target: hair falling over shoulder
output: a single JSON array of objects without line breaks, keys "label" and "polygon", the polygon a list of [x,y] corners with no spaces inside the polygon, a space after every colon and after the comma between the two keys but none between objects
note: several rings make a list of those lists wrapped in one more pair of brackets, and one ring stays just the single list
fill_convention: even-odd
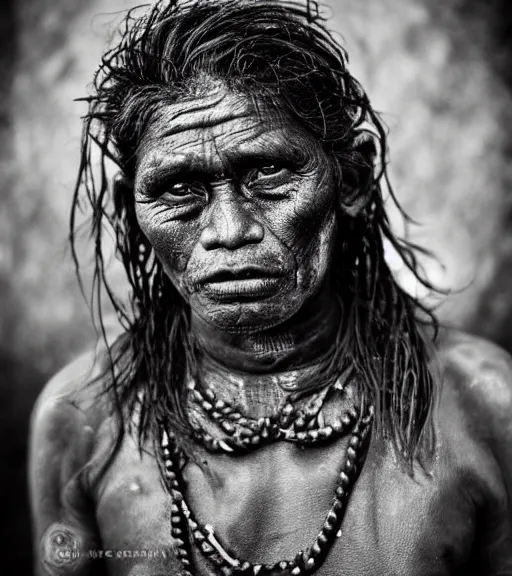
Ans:
[{"label": "hair falling over shoulder", "polygon": [[[227,83],[229,87],[284,111],[319,140],[332,161],[337,178],[339,238],[331,265],[343,314],[333,356],[326,361],[309,388],[317,389],[347,371],[357,381],[363,404],[372,403],[376,412],[375,429],[392,440],[404,464],[410,471],[415,457],[420,459],[434,447],[432,412],[436,396],[436,381],[431,362],[429,326],[435,335],[438,326],[431,310],[400,287],[384,259],[384,240],[390,243],[419,282],[433,292],[416,259],[419,248],[393,234],[384,206],[384,191],[391,197],[407,220],[395,197],[387,173],[387,132],[358,81],[347,71],[348,56],[328,30],[317,2],[252,0],[187,1],[171,0],[127,12],[116,44],[105,54],[96,73],[83,126],[81,160],[71,216],[71,241],[79,276],[81,271],[75,246],[78,209],[84,206],[89,215],[95,253],[92,304],[104,334],[101,295],[105,290],[127,332],[109,350],[111,365],[108,391],[112,396],[122,424],[135,410],[139,411],[138,435],[142,442],[162,419],[170,420],[184,434],[191,430],[184,407],[186,374],[194,374],[198,353],[189,331],[189,310],[161,268],[135,218],[133,190],[129,185],[112,187],[105,165],[113,161],[127,182],[134,181],[138,146],[149,122],[161,105],[176,101],[205,74]],[[117,254],[124,266],[131,290],[129,305],[120,301],[109,282],[104,256],[103,240],[106,227],[114,231]],[[361,194],[367,198],[364,209],[352,217],[346,211]],[[92,160],[93,148],[100,149],[100,167]],[[370,178],[358,178],[365,169]]]}]

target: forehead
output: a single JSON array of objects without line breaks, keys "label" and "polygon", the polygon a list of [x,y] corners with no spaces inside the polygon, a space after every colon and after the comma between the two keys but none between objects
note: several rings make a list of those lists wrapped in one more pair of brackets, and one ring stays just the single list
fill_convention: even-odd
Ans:
[{"label": "forehead", "polygon": [[236,160],[245,155],[284,154],[293,153],[294,149],[298,150],[306,144],[313,146],[317,144],[311,136],[287,115],[244,94],[234,92],[222,84],[214,84],[208,92],[195,93],[172,104],[162,106],[149,125],[143,137],[138,157],[138,172],[157,167],[162,164],[189,164],[206,163],[210,169],[222,168],[218,164]]}]

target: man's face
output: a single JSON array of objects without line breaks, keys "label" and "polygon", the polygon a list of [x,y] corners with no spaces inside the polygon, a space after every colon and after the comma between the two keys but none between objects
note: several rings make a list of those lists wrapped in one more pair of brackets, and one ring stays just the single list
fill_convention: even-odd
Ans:
[{"label": "man's face", "polygon": [[331,165],[322,148],[307,132],[289,118],[263,107],[256,106],[251,98],[229,91],[223,84],[215,83],[207,95],[193,97],[162,107],[147,129],[140,147],[135,182],[136,212],[139,224],[172,282],[191,307],[192,313],[213,327],[230,332],[255,331],[277,325],[292,317],[324,284],[335,233],[334,191]]}]

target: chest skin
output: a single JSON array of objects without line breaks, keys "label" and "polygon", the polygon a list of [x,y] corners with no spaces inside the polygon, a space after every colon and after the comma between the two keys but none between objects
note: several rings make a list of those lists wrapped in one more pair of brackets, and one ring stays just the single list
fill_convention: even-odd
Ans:
[{"label": "chest skin", "polygon": [[[472,559],[477,545],[477,517],[483,495],[478,471],[486,466],[485,453],[479,453],[468,436],[457,434],[458,418],[452,413],[452,418],[438,434],[438,449],[428,475],[418,468],[413,478],[406,474],[396,461],[389,443],[379,438],[372,437],[363,469],[353,491],[342,525],[342,532],[323,565],[316,573],[320,576],[403,575],[428,576],[432,575],[481,574]],[[302,449],[292,444],[280,443],[265,447],[243,457],[210,454],[198,451],[196,458],[188,463],[184,471],[189,491],[186,498],[200,521],[213,525],[217,537],[239,557],[255,563],[270,563],[289,558],[313,542],[331,505],[338,470],[342,460],[346,438],[327,446]],[[107,560],[108,573],[117,576],[156,576],[180,573],[172,551],[170,531],[170,498],[162,487],[156,461],[148,452],[140,456],[134,440],[127,437],[115,460],[99,483],[95,495],[96,519],[104,549],[148,549],[164,551],[167,558]],[[201,576],[216,574],[197,556],[196,573]]]}]

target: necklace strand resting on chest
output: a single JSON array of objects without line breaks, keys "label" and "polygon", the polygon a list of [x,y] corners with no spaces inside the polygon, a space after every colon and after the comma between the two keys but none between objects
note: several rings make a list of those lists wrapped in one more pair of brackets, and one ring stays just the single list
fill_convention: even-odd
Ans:
[{"label": "necklace strand resting on chest", "polygon": [[343,435],[353,428],[358,416],[357,410],[351,405],[341,416],[326,424],[323,417],[322,409],[327,398],[332,392],[344,396],[347,387],[338,380],[314,395],[298,410],[287,396],[276,412],[271,417],[253,418],[243,415],[239,409],[226,401],[220,400],[210,387],[202,391],[197,388],[195,381],[191,380],[188,385],[189,395],[193,403],[202,411],[206,418],[219,426],[226,435],[221,439],[207,432],[197,421],[191,420],[194,439],[204,446],[210,452],[240,453],[250,451],[262,445],[281,440],[307,445],[330,440]]},{"label": "necklace strand resting on chest", "polygon": [[364,447],[370,430],[374,411],[370,405],[364,414],[359,414],[354,407],[348,409],[346,413],[332,425],[322,423],[321,410],[327,396],[332,389],[344,392],[344,387],[336,383],[311,398],[301,410],[295,410],[293,404],[287,402],[271,417],[256,420],[245,416],[229,403],[218,399],[212,389],[199,392],[194,383],[190,383],[189,388],[192,398],[214,422],[220,426],[227,435],[224,439],[215,438],[199,425],[194,425],[194,438],[210,452],[225,452],[233,455],[253,449],[263,444],[281,440],[296,442],[301,445],[323,442],[343,434],[350,429],[350,437],[340,469],[332,505],[317,537],[310,547],[301,551],[291,560],[283,560],[271,565],[250,563],[236,558],[225,549],[216,536],[212,527],[198,522],[185,499],[186,487],[179,465],[185,458],[175,435],[168,427],[162,426],[161,435],[161,460],[165,485],[172,499],[171,512],[171,533],[174,539],[175,550],[183,568],[183,576],[192,576],[192,545],[196,546],[203,555],[225,576],[261,576],[278,573],[296,576],[312,574],[322,565],[340,532],[341,525],[348,502],[362,465]]}]

